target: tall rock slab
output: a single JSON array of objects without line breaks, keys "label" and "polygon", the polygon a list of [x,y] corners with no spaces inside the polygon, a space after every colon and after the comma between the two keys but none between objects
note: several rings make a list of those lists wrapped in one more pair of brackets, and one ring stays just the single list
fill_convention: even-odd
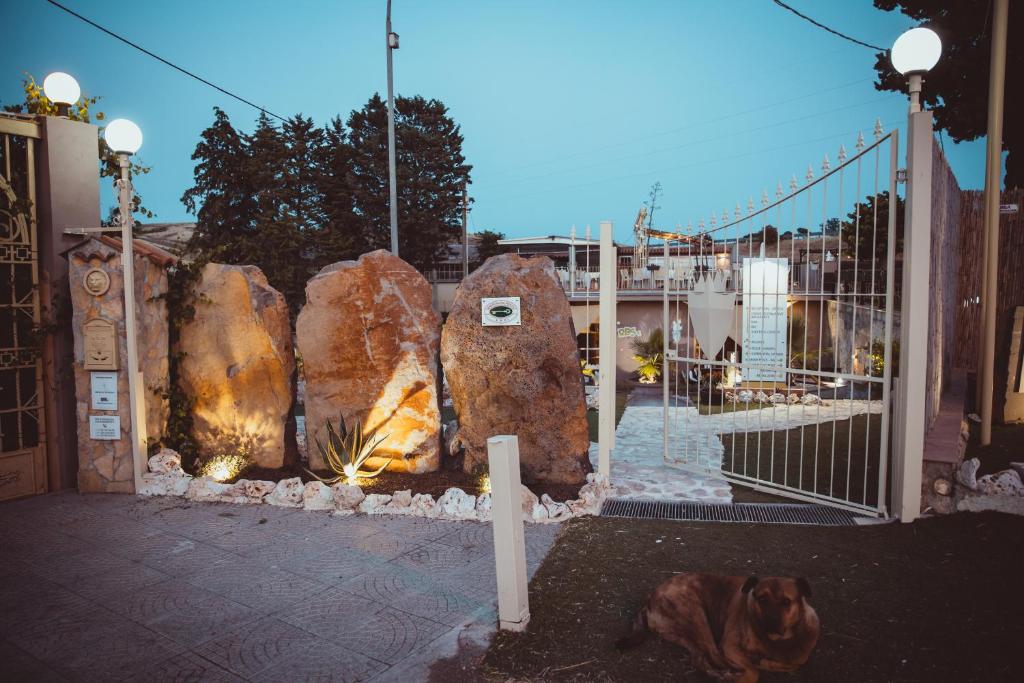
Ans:
[{"label": "tall rock slab", "polygon": [[[129,493],[134,491],[134,474],[131,443],[131,425],[124,304],[123,255],[121,241],[105,235],[87,239],[68,251],[70,289],[73,310],[74,370],[78,424],[78,489],[83,492]],[[138,336],[138,358],[146,409],[146,435],[151,440],[159,440],[163,435],[169,413],[167,390],[169,386],[169,329],[166,303],[163,297],[168,288],[167,267],[176,260],[170,253],[141,240],[134,240],[135,305]],[[92,434],[89,423],[96,418],[104,420],[109,429]],[[104,392],[103,404],[97,405],[93,392],[102,386],[115,391]],[[116,422],[117,434],[110,431]]]},{"label": "tall rock slab", "polygon": [[283,295],[269,285],[262,271],[254,266],[240,266],[211,263],[205,266],[195,287],[195,316],[181,327],[179,341],[179,386],[193,401],[193,436],[203,458],[226,453],[243,453],[260,467],[277,468],[293,462],[297,454],[294,417],[292,411],[295,395],[295,359],[287,306]]},{"label": "tall rock slab", "polygon": [[[546,257],[525,259],[513,254],[493,257],[461,283],[442,333],[441,360],[459,420],[459,439],[465,447],[464,467],[468,472],[487,469],[486,440],[493,435],[517,434],[523,481],[583,484],[591,468],[588,458],[589,437],[579,359],[569,304],[556,278],[552,262]],[[520,297],[521,325],[484,327],[481,322],[481,298]]]},{"label": "tall rock slab", "polygon": [[426,279],[409,264],[381,249],[361,256],[357,261],[344,261],[326,267],[306,284],[307,301],[298,317],[296,326],[297,342],[304,366],[307,450],[312,470],[325,467],[315,440],[326,441],[325,423],[329,419],[336,426],[341,415],[350,429],[359,419],[365,431],[379,427],[378,436],[388,435],[367,466],[376,469],[389,461],[389,470],[416,473],[435,471],[440,465],[440,416],[437,393],[439,332],[440,318],[432,307],[432,289]]}]

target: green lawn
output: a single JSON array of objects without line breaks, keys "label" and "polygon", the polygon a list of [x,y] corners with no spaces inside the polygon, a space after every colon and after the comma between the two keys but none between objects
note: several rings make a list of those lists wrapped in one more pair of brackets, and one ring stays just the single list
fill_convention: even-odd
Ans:
[{"label": "green lawn", "polygon": [[752,432],[720,435],[724,448],[723,471],[753,477],[862,504],[875,505],[877,501],[877,477],[881,439],[881,414],[855,416],[852,420],[829,422],[782,431]]}]

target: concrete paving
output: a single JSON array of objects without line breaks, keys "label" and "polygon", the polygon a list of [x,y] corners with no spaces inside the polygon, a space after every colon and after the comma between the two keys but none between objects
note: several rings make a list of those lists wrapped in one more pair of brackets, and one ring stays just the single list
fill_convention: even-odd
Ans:
[{"label": "concrete paving", "polygon": [[[463,630],[488,631],[496,621],[493,543],[489,524],[404,517],[345,517],[273,507],[191,503],[182,499],[64,493],[0,504],[0,681],[356,681],[426,680],[431,663],[454,653]],[[526,525],[527,561],[531,576],[554,542],[558,525]]]}]

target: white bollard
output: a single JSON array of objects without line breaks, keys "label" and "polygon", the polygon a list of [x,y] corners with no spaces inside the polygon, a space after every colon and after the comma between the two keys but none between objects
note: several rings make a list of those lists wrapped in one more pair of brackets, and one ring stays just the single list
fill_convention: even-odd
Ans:
[{"label": "white bollard", "polygon": [[493,531],[497,577],[499,629],[524,632],[530,617],[528,599],[527,578],[522,500],[517,436],[512,435],[490,437],[487,441],[489,472],[491,486]]}]

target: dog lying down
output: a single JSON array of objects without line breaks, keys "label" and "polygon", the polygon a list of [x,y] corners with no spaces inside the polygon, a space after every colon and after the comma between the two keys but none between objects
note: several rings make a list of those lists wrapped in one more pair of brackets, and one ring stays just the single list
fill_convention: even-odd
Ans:
[{"label": "dog lying down", "polygon": [[765,578],[682,573],[664,582],[655,589],[634,620],[632,633],[615,644],[621,650],[640,645],[650,632],[689,650],[696,668],[717,680],[756,683],[760,670],[786,672],[794,670],[806,662],[819,637],[820,627],[816,611],[807,603],[812,594],[808,582],[802,578],[771,577]]}]

